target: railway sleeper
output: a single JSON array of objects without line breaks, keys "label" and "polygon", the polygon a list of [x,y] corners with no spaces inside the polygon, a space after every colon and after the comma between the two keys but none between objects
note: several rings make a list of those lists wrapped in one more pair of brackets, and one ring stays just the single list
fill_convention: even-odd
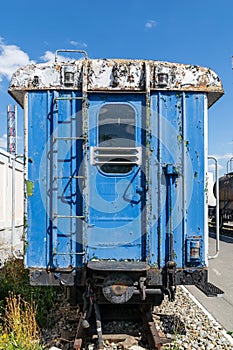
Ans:
[{"label": "railway sleeper", "polygon": [[147,312],[141,314],[142,319],[144,326],[148,329],[148,333],[147,337],[149,345],[151,349],[151,350],[155,349],[156,350],[162,350],[164,344],[171,343],[172,340],[167,338],[164,334],[158,331],[156,326],[153,320],[152,312],[151,311],[147,311]]},{"label": "railway sleeper", "polygon": [[[109,343],[114,342],[123,349],[127,349],[131,346],[139,344],[134,335],[122,333],[114,334],[103,334],[101,318],[99,306],[94,298],[93,304],[91,308],[92,314],[94,310],[94,313],[96,325],[96,333],[92,335],[92,340],[97,342],[97,349],[104,349],[104,344],[107,340]],[[146,312],[142,311],[137,314],[141,319],[147,340],[151,350],[163,350],[163,345],[171,342],[171,339],[166,338],[164,334],[158,331],[155,324],[153,320],[152,311],[148,311]],[[76,336],[74,343],[74,349],[76,350],[81,349],[84,335],[86,329],[90,326],[89,322],[86,318],[87,314],[83,313],[79,320]],[[88,315],[90,319],[91,315],[89,310]]]}]

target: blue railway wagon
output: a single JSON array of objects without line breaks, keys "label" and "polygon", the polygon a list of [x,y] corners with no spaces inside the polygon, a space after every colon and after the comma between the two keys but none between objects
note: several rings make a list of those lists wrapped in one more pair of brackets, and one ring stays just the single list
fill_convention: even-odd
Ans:
[{"label": "blue railway wagon", "polygon": [[174,300],[176,286],[180,284],[194,284],[206,291],[209,285],[207,281],[208,241],[207,212],[207,109],[223,95],[221,81],[213,71],[203,67],[148,60],[89,59],[86,54],[84,59],[58,61],[59,49],[54,62],[27,66],[19,69],[12,77],[9,92],[25,110],[25,153],[28,178],[28,202],[25,264],[30,269],[31,283],[35,285],[55,285],[62,284],[82,292],[91,288],[95,291],[100,303],[140,303],[159,304],[165,292]]}]

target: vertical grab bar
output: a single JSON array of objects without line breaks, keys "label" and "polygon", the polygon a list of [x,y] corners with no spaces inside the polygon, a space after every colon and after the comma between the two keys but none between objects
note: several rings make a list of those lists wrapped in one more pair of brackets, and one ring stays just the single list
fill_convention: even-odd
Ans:
[{"label": "vertical grab bar", "polygon": [[179,176],[178,171],[178,170],[175,165],[169,164],[167,164],[165,169],[165,173],[167,177],[167,212],[168,216],[169,224],[167,228],[168,232],[170,245],[169,248],[169,258],[170,262],[174,262],[174,242],[173,221],[173,208],[174,196],[173,189],[175,181],[175,179]]},{"label": "vertical grab bar", "polygon": [[227,175],[229,172],[228,166],[230,163],[230,171],[232,171],[231,166],[231,162],[233,161],[233,157],[231,157],[227,162]]},{"label": "vertical grab bar", "polygon": [[214,160],[215,164],[215,171],[216,189],[215,193],[216,191],[216,251],[215,255],[211,256],[209,256],[209,259],[213,259],[219,256],[219,245],[220,241],[219,232],[219,188],[218,171],[218,161],[216,157],[212,156],[208,156],[209,161],[210,159]]}]

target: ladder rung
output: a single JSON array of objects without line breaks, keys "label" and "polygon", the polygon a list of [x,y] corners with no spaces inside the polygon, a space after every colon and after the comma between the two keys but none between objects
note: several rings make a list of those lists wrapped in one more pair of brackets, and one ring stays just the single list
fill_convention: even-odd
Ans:
[{"label": "ladder rung", "polygon": [[84,216],[76,216],[62,215],[54,214],[54,218],[76,218],[83,219],[86,217]]},{"label": "ladder rung", "polygon": [[58,253],[53,253],[54,256],[59,255],[70,255],[68,256],[73,255],[84,255],[87,253],[85,252],[68,252],[70,253],[64,252],[60,252]]},{"label": "ladder rung", "polygon": [[84,137],[54,137],[53,139],[55,143],[58,139],[58,141],[61,140],[86,140],[86,138]]},{"label": "ladder rung", "polygon": [[54,101],[59,100],[86,100],[86,98],[84,97],[74,97],[68,96],[70,97],[58,97],[54,98]]},{"label": "ladder rung", "polygon": [[56,176],[55,175],[54,180],[61,179],[86,179],[86,177],[84,176]]}]

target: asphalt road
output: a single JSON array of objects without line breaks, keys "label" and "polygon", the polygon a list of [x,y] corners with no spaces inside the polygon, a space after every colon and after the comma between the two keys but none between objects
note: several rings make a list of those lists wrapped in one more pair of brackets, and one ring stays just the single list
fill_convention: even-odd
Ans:
[{"label": "asphalt road", "polygon": [[[219,255],[217,258],[209,260],[209,281],[224,291],[224,295],[221,297],[208,297],[203,294],[199,289],[194,286],[187,286],[187,288],[194,296],[220,324],[224,327],[226,331],[233,331],[233,238],[232,242],[228,242],[220,241],[220,250]],[[215,239],[209,237],[209,252],[211,256],[215,254]]]}]

